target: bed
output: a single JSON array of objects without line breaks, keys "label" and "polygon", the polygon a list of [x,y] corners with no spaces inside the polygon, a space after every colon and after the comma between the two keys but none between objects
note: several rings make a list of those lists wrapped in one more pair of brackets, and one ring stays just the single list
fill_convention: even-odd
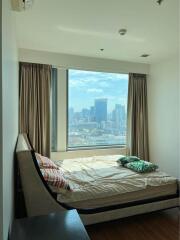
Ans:
[{"label": "bed", "polygon": [[159,171],[144,174],[135,172],[121,166],[117,161],[122,155],[109,155],[107,156],[96,156],[84,158],[67,159],[62,161],[54,162],[64,171],[66,178],[70,184],[70,185],[73,190],[72,192],[69,191],[65,193],[57,193],[57,200],[65,203],[77,208],[88,208],[90,209],[127,203],[134,201],[138,201],[176,194],[177,190],[177,184],[176,179],[163,172]]},{"label": "bed", "polygon": [[20,134],[16,149],[25,200],[28,216],[33,216],[76,208],[77,209],[84,224],[90,224],[117,219],[138,214],[165,209],[178,206],[178,187],[176,179],[163,172],[159,171],[147,174],[139,174],[120,166],[116,161],[121,155],[101,156],[96,156],[85,158],[68,159],[56,162],[63,170],[73,190],[72,192],[58,193],[54,193],[45,182],[38,167],[35,155],[26,136]]}]

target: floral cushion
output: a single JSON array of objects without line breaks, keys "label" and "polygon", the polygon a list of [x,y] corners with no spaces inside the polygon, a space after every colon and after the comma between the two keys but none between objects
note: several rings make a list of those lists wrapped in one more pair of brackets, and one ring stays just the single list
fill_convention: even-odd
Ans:
[{"label": "floral cushion", "polygon": [[60,170],[55,169],[51,169],[43,168],[45,169],[40,169],[43,176],[46,182],[50,185],[54,187],[58,190],[62,189],[67,190],[71,190],[69,183],[65,178],[63,173],[62,170],[58,169]]},{"label": "floral cushion", "polygon": [[139,173],[145,173],[155,171],[158,167],[158,166],[154,164],[143,160],[138,160],[140,161],[136,161],[130,162],[125,164],[124,167],[128,167],[127,168],[135,171]]},{"label": "floral cushion", "polygon": [[41,155],[42,154],[36,153],[35,154],[39,167],[40,168],[56,169],[58,170],[59,168],[53,161],[46,157]]}]

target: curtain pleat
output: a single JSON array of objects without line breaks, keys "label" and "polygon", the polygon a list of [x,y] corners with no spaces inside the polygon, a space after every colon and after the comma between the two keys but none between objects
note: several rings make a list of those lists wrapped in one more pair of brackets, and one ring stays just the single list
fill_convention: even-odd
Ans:
[{"label": "curtain pleat", "polygon": [[20,133],[27,133],[34,148],[38,152],[45,156],[50,156],[50,97],[51,75],[51,66],[47,65],[30,63],[20,63],[20,72],[19,77],[20,75],[19,103],[19,129]]},{"label": "curtain pleat", "polygon": [[130,154],[131,155],[135,155],[145,160],[149,160],[149,153],[148,132],[148,122],[147,101],[147,82],[146,75],[142,74],[138,74],[130,73],[129,76],[128,98],[127,127],[127,142]]}]

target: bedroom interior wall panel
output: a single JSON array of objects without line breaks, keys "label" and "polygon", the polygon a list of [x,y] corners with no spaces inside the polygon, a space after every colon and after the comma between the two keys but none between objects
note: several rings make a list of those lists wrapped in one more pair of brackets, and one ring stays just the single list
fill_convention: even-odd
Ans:
[{"label": "bedroom interior wall panel", "polygon": [[20,61],[29,62],[39,63],[50,64],[61,67],[62,68],[73,68],[83,70],[91,70],[98,71],[127,73],[131,72],[148,74],[149,72],[149,64],[130,62],[115,60],[99,58],[88,57],[71,55],[67,54],[55,53],[25,49],[19,49],[19,59]]},{"label": "bedroom interior wall panel", "polygon": [[1,83],[2,85],[0,90],[1,92],[0,106],[1,112],[1,124],[0,128],[1,138],[0,167],[1,165],[0,174],[0,184],[2,184],[0,199],[0,205],[1,209],[0,213],[0,224],[2,228],[0,234],[0,239],[4,240],[8,239],[8,233],[11,222],[13,218],[13,189],[14,185],[13,172],[13,168],[14,150],[17,138],[18,130],[18,56],[16,42],[16,37],[14,23],[15,22],[13,14],[14,14],[11,9],[10,0],[2,0],[2,10],[3,8],[2,17],[2,79]]},{"label": "bedroom interior wall panel", "polygon": [[149,126],[149,133],[150,155],[150,160],[155,163],[159,165],[161,170],[166,172],[176,177],[179,177],[179,172],[178,172],[180,156],[179,155],[179,120],[178,120],[180,108],[178,99],[179,95],[179,90],[178,86],[179,82],[179,69],[178,56],[174,56],[166,60],[164,60],[160,63],[155,63],[150,66],[150,73],[148,81],[148,104]]}]

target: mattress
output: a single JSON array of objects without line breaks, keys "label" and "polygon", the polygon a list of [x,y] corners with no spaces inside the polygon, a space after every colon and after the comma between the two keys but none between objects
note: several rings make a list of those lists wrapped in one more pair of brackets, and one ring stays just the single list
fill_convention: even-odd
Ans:
[{"label": "mattress", "polygon": [[76,208],[94,208],[130,202],[140,200],[175,194],[177,190],[177,186],[176,179],[163,172],[158,170],[154,172],[142,174],[143,173],[138,173],[120,166],[117,160],[122,155],[111,155],[107,156],[96,156],[84,158],[66,159],[62,161],[57,161],[56,164],[60,166],[69,182],[73,192],[68,192],[58,193],[57,200],[61,202],[66,203]]}]

